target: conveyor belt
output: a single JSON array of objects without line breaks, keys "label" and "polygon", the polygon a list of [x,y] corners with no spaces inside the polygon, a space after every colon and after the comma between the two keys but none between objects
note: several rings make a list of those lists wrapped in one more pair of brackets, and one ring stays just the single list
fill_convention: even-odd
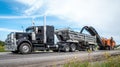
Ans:
[{"label": "conveyor belt", "polygon": [[102,47],[103,46],[103,42],[102,42],[101,38],[95,29],[91,26],[85,26],[81,29],[80,33],[82,33],[84,29],[89,32],[92,36],[96,36],[97,40],[98,46]]}]

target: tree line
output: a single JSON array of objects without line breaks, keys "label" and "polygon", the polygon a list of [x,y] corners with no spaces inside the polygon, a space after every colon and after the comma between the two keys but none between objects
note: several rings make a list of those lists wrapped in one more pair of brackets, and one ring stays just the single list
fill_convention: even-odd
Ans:
[{"label": "tree line", "polygon": [[6,43],[0,40],[0,46],[4,46],[5,44]]}]

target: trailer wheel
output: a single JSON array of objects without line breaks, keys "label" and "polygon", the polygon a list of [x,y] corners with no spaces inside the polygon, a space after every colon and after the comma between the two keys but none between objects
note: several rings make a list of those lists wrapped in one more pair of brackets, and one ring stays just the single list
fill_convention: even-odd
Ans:
[{"label": "trailer wheel", "polygon": [[110,46],[106,46],[105,49],[107,50],[111,50]]},{"label": "trailer wheel", "polygon": [[31,53],[32,50],[30,45],[28,44],[30,43],[22,43],[19,48],[20,53],[25,54]]},{"label": "trailer wheel", "polygon": [[90,45],[89,48],[90,51],[95,51],[95,46],[94,45]]},{"label": "trailer wheel", "polygon": [[90,45],[89,50],[92,51],[93,51],[93,49],[92,45]]},{"label": "trailer wheel", "polygon": [[70,49],[69,45],[65,45],[64,48],[64,52],[69,52],[70,50]]},{"label": "trailer wheel", "polygon": [[53,52],[59,52],[59,50],[53,50]]},{"label": "trailer wheel", "polygon": [[112,48],[113,47],[109,46],[109,50],[112,50]]},{"label": "trailer wheel", "polygon": [[76,45],[75,44],[71,44],[70,46],[70,50],[71,52],[75,52],[76,48]]}]

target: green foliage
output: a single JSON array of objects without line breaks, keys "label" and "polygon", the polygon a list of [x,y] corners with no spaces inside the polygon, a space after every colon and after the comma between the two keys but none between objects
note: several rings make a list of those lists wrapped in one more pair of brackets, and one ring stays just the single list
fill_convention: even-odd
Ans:
[{"label": "green foliage", "polygon": [[4,47],[5,46],[0,46],[0,52],[5,52]]},{"label": "green foliage", "polygon": [[65,64],[64,67],[120,67],[120,56],[115,56],[117,57],[113,57],[107,58],[107,60],[103,61],[91,62],[86,61],[88,62],[84,62],[76,61]]},{"label": "green foliage", "polygon": [[1,41],[0,42],[0,46],[4,46],[5,44],[5,42]]},{"label": "green foliage", "polygon": [[64,65],[64,67],[88,67],[89,63],[87,62],[82,62],[78,61],[76,62],[71,62],[67,64]]},{"label": "green foliage", "polygon": [[0,52],[5,52],[4,48],[5,42],[1,41],[0,42]]},{"label": "green foliage", "polygon": [[104,61],[100,63],[98,62],[93,65],[93,67],[120,67],[120,56],[116,56],[118,57],[112,57],[108,59],[106,60],[108,61]]}]

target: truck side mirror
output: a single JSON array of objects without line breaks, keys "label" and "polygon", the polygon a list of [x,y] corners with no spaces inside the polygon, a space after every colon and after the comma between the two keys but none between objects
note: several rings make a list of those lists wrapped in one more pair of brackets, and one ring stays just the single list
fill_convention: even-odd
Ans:
[{"label": "truck side mirror", "polygon": [[36,40],[36,37],[35,32],[32,32],[32,40]]}]

